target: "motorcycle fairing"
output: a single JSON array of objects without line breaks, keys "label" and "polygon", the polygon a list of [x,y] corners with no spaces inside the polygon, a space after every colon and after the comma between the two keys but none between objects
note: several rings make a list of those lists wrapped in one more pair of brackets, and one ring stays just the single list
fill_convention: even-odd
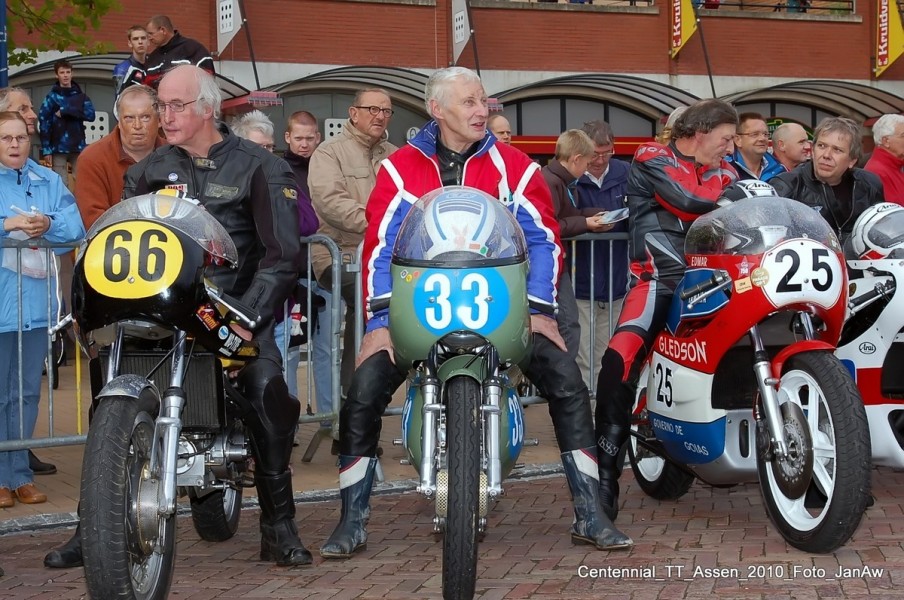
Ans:
[{"label": "motorcycle fairing", "polygon": [[651,413],[650,418],[651,427],[655,430],[657,439],[661,442],[671,457],[685,464],[706,464],[719,458],[723,453],[725,446],[725,434],[726,418],[722,417],[715,421],[706,423],[696,423],[674,419],[661,415]]},{"label": "motorcycle fairing", "polygon": [[695,298],[680,299],[681,292],[686,289],[710,279],[717,271],[716,269],[704,268],[689,268],[686,272],[684,277],[676,289],[670,308],[666,326],[668,331],[673,335],[677,332],[680,321],[704,317],[712,314],[721,309],[730,299],[724,291],[717,292],[704,299],[694,302]]}]

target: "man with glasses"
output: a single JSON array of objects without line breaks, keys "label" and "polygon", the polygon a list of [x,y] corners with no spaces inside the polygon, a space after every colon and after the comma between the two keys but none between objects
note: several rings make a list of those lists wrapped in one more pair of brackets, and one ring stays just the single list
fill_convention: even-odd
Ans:
[{"label": "man with glasses", "polygon": [[[348,111],[349,117],[340,134],[321,143],[311,156],[308,182],[314,207],[320,222],[319,233],[332,238],[340,248],[343,264],[355,262],[358,245],[362,242],[366,225],[365,208],[381,162],[398,148],[388,141],[387,129],[393,113],[392,102],[388,93],[381,89],[364,89],[357,92]],[[355,282],[357,274],[343,269],[340,275],[340,293],[346,304],[345,325],[340,379],[343,397],[347,390],[354,368],[355,352],[354,310],[359,301],[355,294]],[[314,244],[311,248],[312,267],[319,284],[332,292],[332,269],[330,253],[324,245]]]},{"label": "man with glasses", "polygon": [[780,162],[768,152],[769,146],[769,132],[764,117],[758,113],[746,112],[740,114],[738,129],[734,139],[735,149],[731,159],[740,179],[756,179],[767,181],[773,177],[785,171]]},{"label": "man with glasses", "polygon": [[[613,241],[577,242],[575,254],[576,266],[574,284],[578,307],[581,336],[578,363],[586,380],[595,373],[595,367],[605,351],[610,336],[609,317],[620,313],[628,281],[627,240]],[[604,213],[625,207],[625,197],[629,164],[614,158],[614,135],[609,124],[601,119],[585,122],[582,128],[594,144],[594,151],[585,173],[578,180],[578,207],[583,208],[594,208]],[[627,219],[608,226],[606,232],[627,232]],[[595,328],[593,362],[590,358],[591,330],[590,313],[594,313]],[[591,270],[591,246],[593,254],[593,269]],[[593,275],[593,283],[591,287],[591,271]],[[612,287],[610,291],[610,272]]]},{"label": "man with glasses", "polygon": [[[237,137],[219,120],[222,95],[212,75],[198,67],[185,65],[170,70],[160,81],[157,107],[167,143],[126,172],[124,198],[168,188],[177,189],[196,199],[229,231],[241,259],[238,269],[214,268],[210,278],[264,319],[252,335],[261,350],[258,358],[247,363],[238,374],[237,382],[252,407],[243,418],[255,462],[254,480],[260,501],[261,559],[284,567],[311,564],[312,556],[299,540],[289,459],[300,412],[300,402],[289,394],[282,370],[282,360],[274,339],[274,314],[280,309],[298,279],[297,262],[300,251],[297,190],[291,170],[284,160],[252,142]],[[250,340],[251,333],[234,324],[234,332]]]},{"label": "man with glasses", "polygon": [[141,85],[127,87],[116,100],[115,109],[119,122],[108,135],[87,147],[80,157],[80,171],[82,176],[76,179],[75,196],[86,230],[109,208],[121,200],[123,189],[123,177],[127,169],[143,159],[165,142],[159,135],[159,122],[156,107],[156,94],[151,88]]}]

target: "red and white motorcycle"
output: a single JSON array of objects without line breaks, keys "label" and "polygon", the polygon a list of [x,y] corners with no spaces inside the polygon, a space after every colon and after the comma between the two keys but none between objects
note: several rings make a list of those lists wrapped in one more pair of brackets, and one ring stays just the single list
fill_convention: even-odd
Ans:
[{"label": "red and white motorcycle", "polygon": [[881,203],[869,208],[856,221],[852,234],[845,244],[845,258],[850,271],[848,313],[836,355],[851,372],[862,396],[870,428],[873,464],[877,465],[904,468],[904,291],[898,292],[898,281],[904,281],[904,207],[890,203]]}]

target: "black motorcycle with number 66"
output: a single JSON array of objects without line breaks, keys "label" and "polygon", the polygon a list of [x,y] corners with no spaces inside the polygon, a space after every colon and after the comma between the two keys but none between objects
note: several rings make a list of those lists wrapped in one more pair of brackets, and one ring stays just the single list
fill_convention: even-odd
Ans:
[{"label": "black motorcycle with number 66", "polygon": [[80,343],[91,358],[93,413],[85,451],[81,485],[80,516],[87,590],[90,597],[157,600],[168,596],[174,566],[177,498],[188,495],[195,528],[202,539],[219,542],[231,538],[237,530],[242,498],[241,479],[249,453],[242,417],[250,407],[226,375],[228,370],[257,355],[257,347],[234,333],[228,323],[236,322],[253,331],[260,319],[234,299],[224,295],[206,276],[209,267],[235,266],[239,262],[235,245],[226,230],[196,202],[159,192],[126,200],[109,209],[89,230],[74,267],[72,305]]}]

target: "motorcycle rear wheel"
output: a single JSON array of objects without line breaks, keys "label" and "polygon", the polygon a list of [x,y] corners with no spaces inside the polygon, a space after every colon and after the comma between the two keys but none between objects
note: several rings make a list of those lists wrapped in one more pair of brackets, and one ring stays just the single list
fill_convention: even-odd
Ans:
[{"label": "motorcycle rear wheel", "polygon": [[[835,356],[823,351],[797,354],[788,361],[781,379],[778,393],[780,404],[791,402],[800,405],[812,443],[812,467],[808,486],[800,497],[791,498],[783,492],[775,471],[780,467],[774,460],[766,461],[762,447],[758,449],[757,459],[761,490],[769,517],[786,541],[796,548],[813,553],[830,553],[843,545],[857,529],[870,496],[871,470],[871,447],[867,419],[859,391],[845,368]],[[786,427],[794,428],[792,413],[797,411],[783,411]],[[794,452],[806,452],[801,447]],[[792,467],[784,465],[785,472]]]},{"label": "motorcycle rear wheel", "polygon": [[221,542],[233,538],[238,528],[242,505],[243,489],[230,487],[224,490],[217,490],[200,496],[191,488],[189,492],[189,496],[193,523],[196,531],[203,540],[211,542]]},{"label": "motorcycle rear wheel", "polygon": [[[86,444],[80,497],[82,536],[86,585],[89,597],[137,600],[161,600],[167,597],[172,578],[175,555],[175,514],[163,520],[147,511],[148,501],[139,494],[143,474],[150,459],[154,436],[154,419],[148,411],[140,408],[138,399],[122,397],[105,399],[99,403],[94,413]],[[148,532],[147,519],[154,519],[152,537],[142,536],[142,531]],[[140,515],[142,504],[146,510]]]},{"label": "motorcycle rear wheel", "polygon": [[480,386],[474,379],[466,376],[458,376],[450,379],[445,385],[446,393],[445,397],[448,479],[447,513],[443,541],[443,596],[445,600],[469,600],[474,597],[476,585],[477,555],[479,524],[479,500],[481,467],[480,454]]},{"label": "motorcycle rear wheel", "polygon": [[[653,432],[648,419],[646,410],[643,410],[639,419],[636,414],[631,425],[632,434],[627,445],[628,455],[635,478],[640,488],[649,496],[658,500],[677,500],[687,493],[695,480],[695,477],[673,464],[651,449],[639,444],[636,434],[648,439],[653,438]],[[638,389],[636,407],[646,393],[646,389]],[[652,439],[653,444],[659,443]]]}]

